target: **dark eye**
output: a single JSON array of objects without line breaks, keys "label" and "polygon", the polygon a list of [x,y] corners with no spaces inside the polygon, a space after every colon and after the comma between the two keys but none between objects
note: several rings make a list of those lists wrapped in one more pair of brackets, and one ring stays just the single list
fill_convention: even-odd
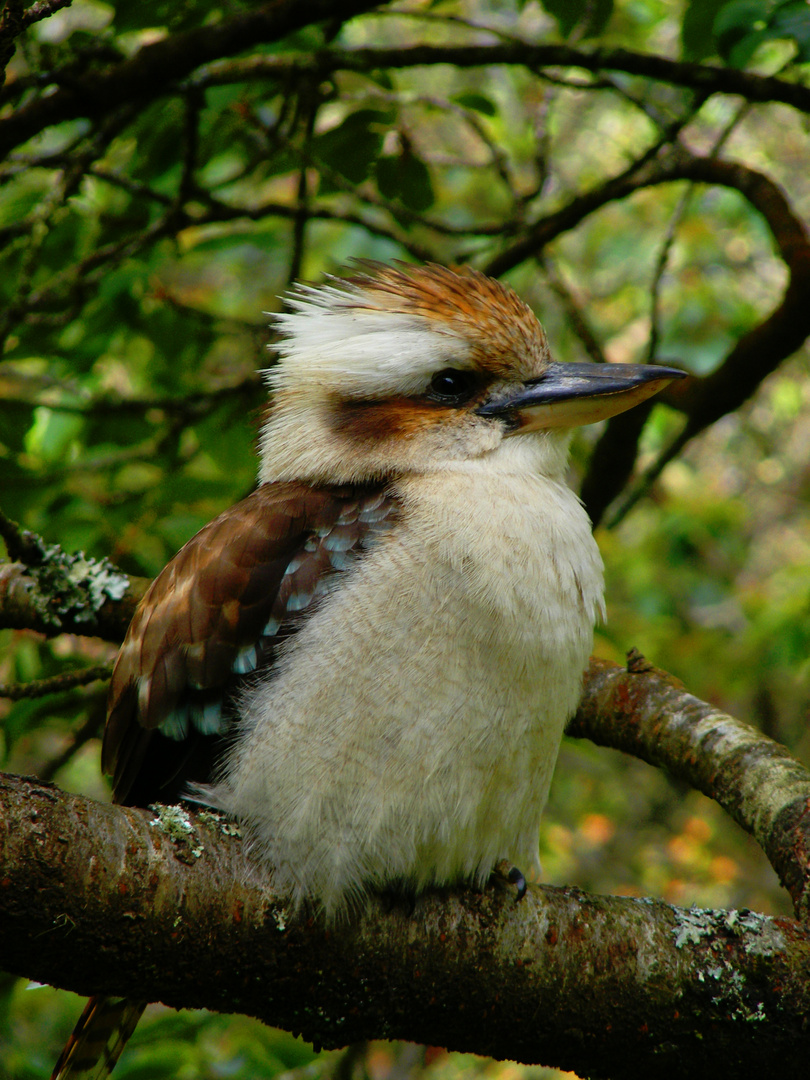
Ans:
[{"label": "dark eye", "polygon": [[445,368],[435,374],[430,381],[429,396],[435,400],[451,404],[458,404],[468,400],[476,389],[476,379],[474,374],[469,371],[450,368]]}]

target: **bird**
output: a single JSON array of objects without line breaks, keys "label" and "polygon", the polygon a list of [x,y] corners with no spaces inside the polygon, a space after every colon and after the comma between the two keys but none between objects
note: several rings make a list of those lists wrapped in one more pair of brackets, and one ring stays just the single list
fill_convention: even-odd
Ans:
[{"label": "bird", "polygon": [[[259,481],[254,491],[194,535],[152,583],[131,622],[111,679],[102,757],[117,803],[142,806],[190,798],[238,819],[251,859],[295,909],[306,904],[328,923],[350,916],[370,892],[392,890],[417,895],[430,888],[467,883],[482,889],[497,868],[525,893],[526,875],[539,873],[539,828],[564,727],[577,706],[596,622],[604,616],[603,565],[586,512],[565,479],[574,428],[608,418],[647,399],[684,373],[659,366],[555,361],[539,318],[509,286],[472,268],[362,262],[344,276],[293,287],[275,321],[277,362],[265,372],[271,398],[259,438]],[[110,1031],[134,1026],[143,1004],[91,999],[83,1028],[106,1002]],[[85,1071],[81,1021],[53,1077],[103,1075]],[[114,1064],[122,1037],[106,1032],[105,1060]]]}]

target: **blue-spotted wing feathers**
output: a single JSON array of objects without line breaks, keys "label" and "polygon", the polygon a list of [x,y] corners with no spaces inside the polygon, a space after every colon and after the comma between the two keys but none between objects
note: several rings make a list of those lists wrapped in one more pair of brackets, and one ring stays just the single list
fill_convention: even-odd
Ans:
[{"label": "blue-spotted wing feathers", "polygon": [[186,544],[153,583],[134,616],[117,661],[111,683],[102,759],[105,770],[113,775],[115,801],[137,804],[175,800],[189,782],[205,782],[226,743],[231,695],[247,677],[272,665],[279,640],[288,635],[330,586],[330,580],[392,524],[398,508],[394,499],[381,487],[310,488],[290,483],[261,485],[253,494],[214,520]]}]

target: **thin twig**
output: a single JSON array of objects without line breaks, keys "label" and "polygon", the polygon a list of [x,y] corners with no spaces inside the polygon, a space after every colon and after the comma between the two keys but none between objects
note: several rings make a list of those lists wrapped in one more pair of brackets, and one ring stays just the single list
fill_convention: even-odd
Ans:
[{"label": "thin twig", "polygon": [[633,508],[649,491],[660,476],[667,464],[677,456],[694,435],[687,422],[683,429],[659,455],[656,459],[640,476],[637,483],[624,495],[619,498],[604,522],[605,529],[614,529],[619,525]]},{"label": "thin twig", "polygon": [[26,9],[23,16],[23,24],[26,28],[35,22],[50,17],[51,15],[65,7],[70,6],[73,0],[36,0],[36,2]]},{"label": "thin twig", "polygon": [[652,276],[650,292],[650,331],[647,349],[647,363],[653,363],[657,354],[660,332],[660,288],[677,232],[685,216],[694,191],[694,184],[690,183],[680,196],[669,219],[656,261]]},{"label": "thin twig", "polygon": [[112,672],[112,665],[97,665],[26,683],[0,684],[0,698],[18,700],[44,697],[109,678]]},{"label": "thin twig", "polygon": [[521,235],[488,261],[482,269],[491,276],[499,277],[527,258],[536,256],[543,247],[562,233],[570,230],[588,215],[615,199],[624,197],[639,188],[655,183],[655,175],[665,176],[669,162],[665,156],[668,151],[672,157],[672,149],[680,132],[689,119],[681,117],[676,120],[641,154],[618,175],[604,180],[589,191],[573,197],[567,205],[550,214],[544,214],[528,225]]},{"label": "thin twig", "polygon": [[[651,284],[651,324],[646,359],[651,363],[655,362],[660,338],[660,287],[677,232],[686,214],[697,183],[691,181],[679,199],[669,221],[656,263]],[[608,512],[604,523],[606,528],[614,529],[623,521],[634,507],[648,494],[668,463],[674,460],[693,435],[687,423],[682,430],[659,455],[657,459],[639,476],[629,491],[620,496],[614,509]],[[716,160],[728,139],[750,110],[750,104],[744,101],[714,141],[708,158]]]},{"label": "thin twig", "polygon": [[[304,257],[306,233],[309,216],[310,193],[309,188],[309,169],[303,161],[298,171],[295,214],[293,220],[291,256],[287,274],[287,289],[300,277]],[[301,135],[301,147],[306,154],[310,152],[315,125],[321,100],[316,88],[310,88],[310,93],[305,101],[298,100],[304,114]]]},{"label": "thin twig", "polygon": [[555,263],[542,252],[537,255],[537,262],[545,273],[549,285],[561,300],[572,329],[593,361],[597,363],[607,363],[607,358],[582,306],[577,299],[558,271]]},{"label": "thin twig", "polygon": [[[696,185],[692,181],[678,201],[668,223],[656,263],[651,284],[651,327],[647,353],[648,362],[654,362],[660,336],[660,286],[677,232],[685,216]],[[714,142],[708,155],[709,158],[717,158],[721,150],[733,132],[751,109],[749,102],[743,102],[724,129],[720,132]]]}]

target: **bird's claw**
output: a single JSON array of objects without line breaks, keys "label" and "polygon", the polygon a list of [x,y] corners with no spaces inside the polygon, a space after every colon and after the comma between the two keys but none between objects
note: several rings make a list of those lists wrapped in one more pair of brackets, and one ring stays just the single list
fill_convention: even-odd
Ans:
[{"label": "bird's claw", "polygon": [[495,867],[494,873],[503,880],[515,887],[516,893],[516,903],[521,901],[525,897],[527,890],[527,882],[525,876],[519,868],[507,860],[501,860]]},{"label": "bird's claw", "polygon": [[512,866],[508,874],[508,879],[511,884],[515,885],[516,889],[516,903],[525,897],[527,890],[527,883],[524,875],[518,867]]}]

